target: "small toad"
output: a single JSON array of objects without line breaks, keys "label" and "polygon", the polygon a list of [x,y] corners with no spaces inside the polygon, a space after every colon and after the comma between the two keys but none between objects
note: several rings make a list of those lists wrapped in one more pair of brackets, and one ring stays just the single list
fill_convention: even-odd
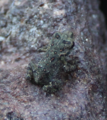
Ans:
[{"label": "small toad", "polygon": [[39,61],[37,65],[33,62],[33,61],[29,63],[27,71],[27,80],[33,80],[37,84],[42,86],[44,91],[48,92],[49,93],[53,93],[61,89],[62,83],[61,79],[57,79],[59,78],[57,77],[61,70],[62,71],[63,69],[63,72],[71,71],[71,70],[75,69],[76,66],[68,63],[67,61],[67,57],[72,49],[73,49],[74,45],[73,33],[62,33],[58,32],[54,34],[52,39],[51,39],[49,44],[46,50],[45,50],[46,52],[43,58]]}]

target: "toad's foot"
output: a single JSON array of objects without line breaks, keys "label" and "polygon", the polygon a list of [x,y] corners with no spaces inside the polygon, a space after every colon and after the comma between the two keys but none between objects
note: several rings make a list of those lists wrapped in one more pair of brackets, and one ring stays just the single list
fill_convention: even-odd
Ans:
[{"label": "toad's foot", "polygon": [[44,85],[43,90],[48,93],[54,93],[59,90],[61,89],[62,84],[61,80],[55,79],[53,79],[52,82],[49,82],[49,85]]}]

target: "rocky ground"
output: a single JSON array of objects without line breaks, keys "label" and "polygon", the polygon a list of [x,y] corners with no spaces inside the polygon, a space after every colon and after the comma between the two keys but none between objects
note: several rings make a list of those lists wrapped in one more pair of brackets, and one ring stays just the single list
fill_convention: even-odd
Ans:
[{"label": "rocky ground", "polygon": [[[104,18],[103,14],[99,11],[99,1],[97,0],[58,0],[31,0],[33,1],[25,0],[0,0],[0,120],[65,120],[107,120],[107,112],[106,114],[107,107],[106,103],[107,99],[107,85],[106,81],[107,77],[107,56],[107,35]],[[40,87],[29,82],[25,80],[27,66],[30,60],[34,58],[37,63],[45,53],[38,53],[37,49],[48,44],[53,34],[57,31],[70,31],[74,33],[75,43],[74,50],[70,54],[71,57],[76,57],[80,61],[78,64],[78,69],[70,74],[71,76],[64,86],[62,90],[55,94],[49,95],[47,96],[46,94]]]}]

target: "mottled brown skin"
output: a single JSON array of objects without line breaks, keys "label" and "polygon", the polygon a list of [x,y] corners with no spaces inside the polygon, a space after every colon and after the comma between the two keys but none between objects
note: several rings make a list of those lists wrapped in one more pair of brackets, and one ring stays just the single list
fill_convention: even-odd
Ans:
[{"label": "mottled brown skin", "polygon": [[43,90],[49,93],[53,93],[61,89],[62,81],[60,79],[56,79],[59,77],[57,77],[60,72],[60,71],[64,70],[65,72],[70,71],[74,69],[75,69],[75,65],[68,64],[66,58],[67,57],[69,53],[72,49],[74,45],[73,33],[62,33],[58,32],[54,34],[52,39],[49,44],[48,49],[47,47],[46,53],[42,60],[41,59],[37,65],[33,62],[30,62],[28,66],[27,75],[27,80],[31,80],[33,79],[35,83],[40,85],[43,86]]}]

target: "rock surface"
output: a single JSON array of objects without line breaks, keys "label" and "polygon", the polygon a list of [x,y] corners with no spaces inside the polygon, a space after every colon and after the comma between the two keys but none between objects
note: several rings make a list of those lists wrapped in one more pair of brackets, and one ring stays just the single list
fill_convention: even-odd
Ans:
[{"label": "rock surface", "polygon": [[[107,85],[106,81],[107,77],[107,56],[107,33],[105,27],[105,23],[104,18],[102,14],[99,9],[99,4],[98,0],[59,0],[46,0],[42,1],[34,0],[31,1],[27,0],[5,0],[4,2],[0,0],[0,65],[0,120],[8,119],[29,120],[88,120],[107,120],[107,107],[106,103],[107,99]],[[74,72],[70,73],[70,76],[67,81],[62,90],[57,93],[58,94],[46,96],[46,93],[38,86],[33,84],[26,81],[25,76],[26,72],[26,68],[30,60],[35,57],[37,63],[45,53],[38,53],[37,49],[48,44],[53,34],[57,31],[71,31],[74,33],[75,41],[75,46],[73,52],[70,53],[70,57],[76,57],[80,61],[78,64],[78,69]]]}]

